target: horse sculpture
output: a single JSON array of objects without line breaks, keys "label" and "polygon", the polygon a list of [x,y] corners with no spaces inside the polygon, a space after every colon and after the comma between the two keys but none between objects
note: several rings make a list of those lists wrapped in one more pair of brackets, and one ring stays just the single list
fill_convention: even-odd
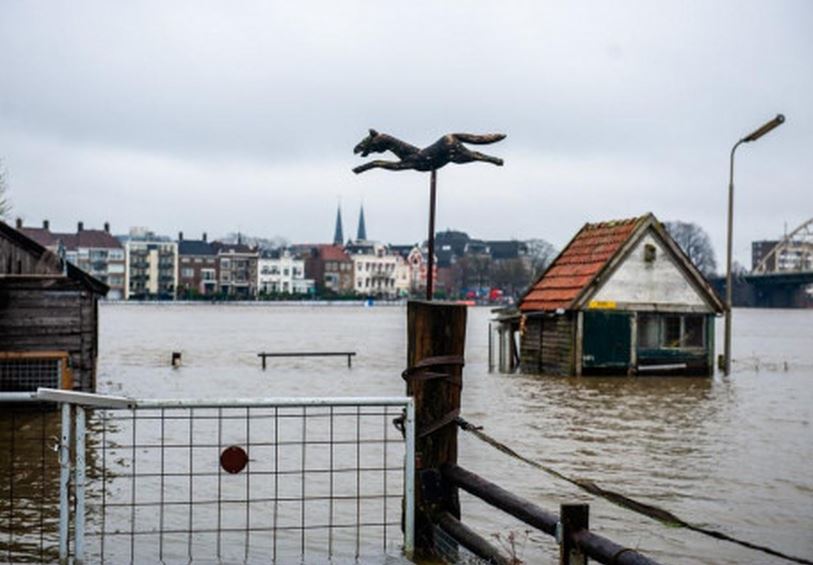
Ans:
[{"label": "horse sculpture", "polygon": [[358,174],[374,168],[381,168],[389,170],[405,170],[432,171],[440,168],[451,162],[459,164],[480,161],[491,163],[498,166],[503,166],[503,160],[499,158],[468,149],[462,143],[481,144],[489,144],[497,142],[505,138],[505,134],[486,134],[482,135],[462,133],[446,134],[433,144],[421,149],[389,135],[380,133],[371,128],[368,135],[354,149],[354,154],[360,154],[364,157],[371,153],[381,153],[390,151],[398,157],[400,161],[375,160],[354,168],[353,172]]}]

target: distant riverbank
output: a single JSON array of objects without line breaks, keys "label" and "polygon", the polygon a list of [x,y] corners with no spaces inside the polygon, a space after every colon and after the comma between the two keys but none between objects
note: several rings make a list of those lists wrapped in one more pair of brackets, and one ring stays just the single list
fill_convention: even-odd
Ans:
[{"label": "distant riverbank", "polygon": [[145,306],[161,307],[178,306],[208,306],[266,307],[277,306],[299,307],[320,306],[355,307],[388,306],[404,307],[408,300],[370,300],[246,300],[214,300],[210,301],[200,300],[185,301],[181,300],[171,301],[161,301],[109,300],[99,302],[105,306],[127,307],[132,306],[138,307]]}]

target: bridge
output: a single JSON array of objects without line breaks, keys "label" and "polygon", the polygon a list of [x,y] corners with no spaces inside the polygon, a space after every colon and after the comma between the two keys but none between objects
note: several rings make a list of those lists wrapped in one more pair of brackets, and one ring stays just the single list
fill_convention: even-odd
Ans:
[{"label": "bridge", "polygon": [[[755,257],[756,264],[751,272],[736,276],[733,287],[735,305],[775,308],[796,308],[813,307],[813,218],[812,217],[785,236],[760,257]],[[724,278],[711,280],[717,291],[724,294],[725,284]]]}]

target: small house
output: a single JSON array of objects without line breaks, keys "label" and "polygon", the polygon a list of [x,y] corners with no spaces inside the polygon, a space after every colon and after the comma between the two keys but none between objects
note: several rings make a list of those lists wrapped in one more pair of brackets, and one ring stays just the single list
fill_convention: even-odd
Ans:
[{"label": "small house", "polygon": [[724,310],[724,305],[706,280],[652,213],[637,218],[585,225],[524,295],[519,304],[519,360],[522,372],[567,375],[615,374],[620,375],[712,375],[714,365],[714,321]]},{"label": "small house", "polygon": [[98,300],[109,291],[106,285],[25,235],[0,221],[0,390],[18,392],[35,390],[39,387],[62,388],[93,392],[96,385],[96,363],[98,351]]}]

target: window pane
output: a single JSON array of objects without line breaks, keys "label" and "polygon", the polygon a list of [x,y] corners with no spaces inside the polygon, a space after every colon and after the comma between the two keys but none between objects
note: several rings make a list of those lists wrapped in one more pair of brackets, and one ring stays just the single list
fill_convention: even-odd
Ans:
[{"label": "window pane", "polygon": [[638,320],[638,344],[639,348],[652,349],[659,347],[659,319],[657,316],[647,315],[641,315]]},{"label": "window pane", "polygon": [[704,343],[703,329],[704,329],[704,316],[686,316],[684,319],[684,336],[683,343],[684,347],[703,347]]},{"label": "window pane", "polygon": [[663,347],[674,348],[680,347],[681,343],[681,323],[680,325],[681,320],[679,316],[668,316],[664,318],[664,334]]}]

